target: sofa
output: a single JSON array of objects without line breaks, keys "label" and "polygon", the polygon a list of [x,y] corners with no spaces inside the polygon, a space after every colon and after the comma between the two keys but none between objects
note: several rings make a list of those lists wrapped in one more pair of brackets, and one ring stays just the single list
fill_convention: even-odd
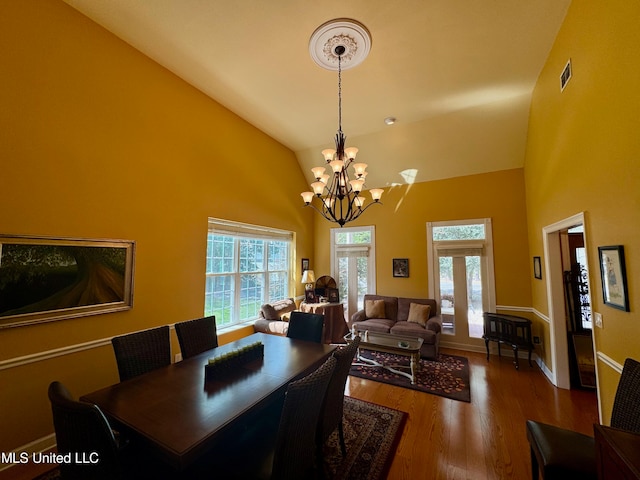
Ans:
[{"label": "sofa", "polygon": [[434,299],[424,299],[397,297],[366,294],[363,299],[365,308],[352,315],[349,324],[350,330],[357,332],[368,331],[421,337],[424,341],[420,352],[422,358],[431,359],[436,359],[439,352],[439,342],[442,329],[442,320],[438,313],[437,304]]},{"label": "sofa", "polygon": [[260,309],[259,318],[254,324],[254,328],[256,332],[286,336],[288,329],[288,314],[296,310],[296,305],[292,297],[284,300],[277,301],[271,304],[263,304]]}]

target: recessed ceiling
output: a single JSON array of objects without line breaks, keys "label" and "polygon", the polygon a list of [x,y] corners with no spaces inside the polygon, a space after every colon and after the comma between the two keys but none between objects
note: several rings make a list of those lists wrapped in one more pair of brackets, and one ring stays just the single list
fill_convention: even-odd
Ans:
[{"label": "recessed ceiling", "polygon": [[[66,2],[160,64],[296,152],[306,177],[312,181],[311,168],[322,164],[321,149],[332,147],[337,127],[337,73],[319,67],[309,55],[309,39],[316,28],[331,19],[346,17],[360,21],[372,35],[371,49],[364,63],[342,73],[343,118],[342,123],[348,146],[359,147],[358,161],[369,163],[367,187],[371,188],[523,167],[531,93],[570,4],[570,0],[513,1],[441,0],[326,0],[318,3],[305,0],[243,0],[235,2],[211,0],[65,0]],[[390,116],[398,118],[390,127],[383,121]]]}]

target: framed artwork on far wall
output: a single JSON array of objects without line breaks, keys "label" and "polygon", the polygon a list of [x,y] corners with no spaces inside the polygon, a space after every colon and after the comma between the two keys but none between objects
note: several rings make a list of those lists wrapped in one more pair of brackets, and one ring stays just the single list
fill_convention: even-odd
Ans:
[{"label": "framed artwork on far wall", "polygon": [[301,261],[301,272],[304,273],[304,271],[309,270],[310,265],[309,263],[309,259],[307,258],[302,258]]},{"label": "framed artwork on far wall", "polygon": [[537,256],[534,256],[533,259],[534,277],[537,279],[542,279],[541,261],[541,257]]},{"label": "framed artwork on far wall", "polygon": [[393,277],[405,277],[403,278],[409,277],[409,267],[408,258],[393,258]]},{"label": "framed artwork on far wall", "polygon": [[625,311],[629,312],[629,301],[628,297],[624,249],[622,245],[606,246],[598,247],[604,303],[609,306]]}]

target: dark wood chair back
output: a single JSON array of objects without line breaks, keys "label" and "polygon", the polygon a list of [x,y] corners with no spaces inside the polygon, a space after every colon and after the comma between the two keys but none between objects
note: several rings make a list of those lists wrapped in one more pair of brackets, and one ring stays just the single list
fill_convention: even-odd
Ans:
[{"label": "dark wood chair back", "polygon": [[611,427],[630,431],[636,433],[640,433],[640,363],[634,359],[628,358],[625,361],[614,400],[611,417]]},{"label": "dark wood chair back", "polygon": [[324,319],[324,315],[295,311],[291,313],[287,334],[287,337],[319,343],[322,343],[323,337]]},{"label": "dark wood chair back", "polygon": [[215,321],[215,315],[202,318],[176,323],[175,327],[183,359],[189,358],[205,351],[218,347],[218,340]]},{"label": "dark wood chair back", "polygon": [[314,477],[317,429],[323,401],[331,377],[333,373],[337,362],[335,358],[331,357],[320,367],[316,371],[297,381],[290,383],[287,390],[277,435],[270,479],[287,480],[296,480]]},{"label": "dark wood chair back", "polygon": [[326,392],[319,424],[319,440],[318,444],[320,457],[322,457],[322,446],[333,432],[338,429],[340,444],[343,455],[346,455],[346,447],[344,439],[343,421],[344,393],[347,378],[355,355],[360,343],[360,337],[355,337],[355,339],[345,346],[340,348],[333,353],[333,357],[336,358],[337,363]]},{"label": "dark wood chair back", "polygon": [[[96,405],[75,400],[64,385],[56,381],[49,384],[48,395],[51,405],[57,445],[57,454],[71,454],[71,463],[61,463],[60,471],[62,479],[95,480],[110,480],[123,478],[119,461],[118,446],[115,436],[104,414]],[[97,463],[89,463],[97,459]],[[84,459],[88,463],[81,463]]]},{"label": "dark wood chair back", "polygon": [[122,381],[143,374],[160,367],[166,366],[171,364],[171,353],[169,331],[169,326],[166,325],[152,329],[116,337],[112,338],[112,343],[117,363],[120,379]]}]

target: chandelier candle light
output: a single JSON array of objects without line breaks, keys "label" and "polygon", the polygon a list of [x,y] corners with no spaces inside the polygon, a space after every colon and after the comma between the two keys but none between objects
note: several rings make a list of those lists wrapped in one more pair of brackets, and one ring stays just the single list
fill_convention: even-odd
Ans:
[{"label": "chandelier candle light", "polygon": [[[306,206],[311,206],[325,218],[342,226],[347,223],[356,219],[370,206],[380,202],[383,189],[369,189],[373,202],[364,207],[365,198],[361,195],[365,182],[367,163],[355,163],[358,148],[354,147],[345,148],[345,136],[342,131],[342,117],[341,72],[345,61],[345,69],[358,65],[367,55],[371,44],[370,33],[361,23],[347,19],[338,19],[326,23],[318,28],[311,37],[310,46],[310,54],[319,66],[332,70],[338,69],[338,131],[335,137],[335,149],[326,149],[321,152],[330,169],[330,174],[325,173],[326,167],[314,167],[312,171],[316,181],[310,184],[313,190],[301,193]],[[321,205],[320,210],[312,203],[314,195],[320,199]],[[348,167],[353,166],[353,180],[350,179]]]}]

